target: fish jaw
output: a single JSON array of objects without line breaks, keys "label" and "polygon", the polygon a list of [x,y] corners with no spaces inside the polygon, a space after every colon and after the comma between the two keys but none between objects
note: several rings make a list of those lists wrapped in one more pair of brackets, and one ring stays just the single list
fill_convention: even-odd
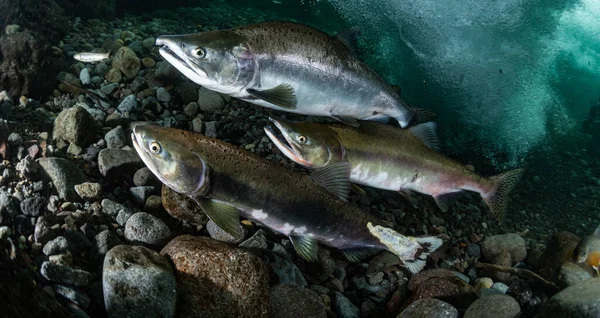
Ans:
[{"label": "fish jaw", "polygon": [[[307,168],[315,168],[312,164],[306,160],[298,150],[294,148],[294,145],[286,134],[283,134],[285,141],[278,137],[270,126],[266,126],[264,129],[266,134],[280,151],[287,157],[293,161]],[[270,117],[269,120],[281,131],[283,131],[283,128],[280,122]]]},{"label": "fish jaw", "polygon": [[204,85],[209,84],[208,74],[202,69],[198,67],[192,67],[190,60],[181,48],[182,41],[181,36],[175,35],[167,36],[161,36],[156,39],[155,46],[161,46],[159,52],[161,56],[182,73],[191,80],[200,85]]}]

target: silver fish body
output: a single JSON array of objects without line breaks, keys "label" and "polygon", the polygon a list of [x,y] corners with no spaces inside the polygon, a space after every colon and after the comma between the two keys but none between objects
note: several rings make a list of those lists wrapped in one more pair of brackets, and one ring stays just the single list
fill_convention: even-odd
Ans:
[{"label": "silver fish body", "polygon": [[87,63],[94,62],[99,62],[105,59],[108,59],[110,55],[110,52],[108,53],[82,52],[74,54],[74,59],[75,59],[82,62],[89,62]]},{"label": "silver fish body", "polygon": [[229,95],[267,108],[307,115],[331,117],[358,127],[358,120],[381,120],[395,118],[403,128],[412,122],[429,118],[432,113],[414,108],[405,103],[396,91],[356,56],[340,37],[334,37],[307,26],[289,22],[266,22],[237,28],[191,34],[159,36],[155,44],[162,47],[159,53],[186,76],[198,84],[220,93]]}]

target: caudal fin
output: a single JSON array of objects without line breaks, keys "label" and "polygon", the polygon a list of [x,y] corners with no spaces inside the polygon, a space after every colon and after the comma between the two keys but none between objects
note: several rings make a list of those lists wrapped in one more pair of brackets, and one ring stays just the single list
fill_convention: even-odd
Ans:
[{"label": "caudal fin", "polygon": [[505,172],[490,178],[496,184],[495,191],[483,197],[484,200],[490,209],[491,213],[498,221],[502,221],[506,211],[508,200],[508,195],[519,181],[525,170],[523,169],[517,169]]},{"label": "caudal fin", "polygon": [[386,246],[388,250],[400,258],[404,265],[413,275],[419,272],[425,267],[427,258],[430,254],[439,248],[443,244],[443,240],[437,237],[432,236],[426,237],[413,237],[405,236],[389,228],[378,225],[374,226],[369,222],[367,226],[372,235],[379,239],[380,242]]}]

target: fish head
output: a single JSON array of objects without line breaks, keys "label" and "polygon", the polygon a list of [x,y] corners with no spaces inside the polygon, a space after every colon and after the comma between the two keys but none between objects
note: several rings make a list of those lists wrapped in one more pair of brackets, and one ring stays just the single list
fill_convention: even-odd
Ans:
[{"label": "fish head", "polygon": [[226,94],[232,94],[243,89],[254,78],[255,61],[252,53],[242,37],[227,31],[216,30],[191,34],[171,35],[165,35],[157,38],[155,44],[161,47],[159,51],[164,58],[192,81],[209,89]]},{"label": "fish head", "polygon": [[267,135],[280,151],[290,159],[299,164],[308,168],[319,168],[335,162],[343,161],[345,156],[345,151],[337,136],[336,132],[326,125],[317,123],[305,122],[296,122],[270,116],[269,120],[277,127],[284,139],[278,137],[270,126],[265,127],[265,131]]},{"label": "fish head", "polygon": [[585,237],[576,247],[573,252],[573,261],[577,263],[582,263],[586,261],[588,257],[590,248],[589,249],[590,244],[590,240],[589,237]]},{"label": "fish head", "polygon": [[133,127],[132,137],[133,145],[138,154],[147,167],[153,172],[160,181],[176,192],[190,196],[196,196],[205,194],[208,189],[209,183],[209,168],[206,162],[199,153],[195,152],[190,141],[179,130],[166,128],[159,126],[138,124]]}]

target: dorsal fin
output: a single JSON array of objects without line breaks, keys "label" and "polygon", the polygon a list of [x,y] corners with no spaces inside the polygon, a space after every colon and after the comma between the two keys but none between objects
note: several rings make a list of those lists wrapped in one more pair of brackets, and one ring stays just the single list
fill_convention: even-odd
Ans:
[{"label": "dorsal fin", "polygon": [[427,146],[436,151],[440,150],[439,140],[437,136],[436,130],[437,126],[435,122],[428,122],[419,124],[408,129],[410,132]]},{"label": "dorsal fin", "polygon": [[358,35],[360,35],[360,29],[357,27],[353,27],[351,28],[343,31],[336,35],[335,37],[346,45],[354,55],[358,55],[358,44],[357,46]]}]

